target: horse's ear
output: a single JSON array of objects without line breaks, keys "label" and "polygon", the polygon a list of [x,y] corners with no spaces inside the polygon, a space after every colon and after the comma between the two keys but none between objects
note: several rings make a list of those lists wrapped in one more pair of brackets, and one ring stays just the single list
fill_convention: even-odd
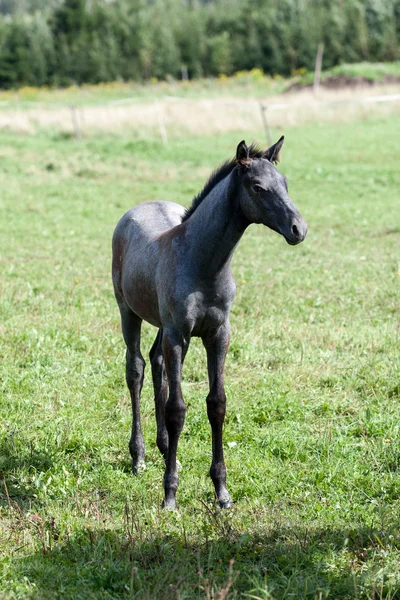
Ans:
[{"label": "horse's ear", "polygon": [[280,160],[280,151],[283,145],[284,141],[284,136],[282,136],[278,141],[277,143],[276,143],[266,150],[263,156],[267,159],[272,163],[277,164]]},{"label": "horse's ear", "polygon": [[242,140],[239,144],[237,148],[236,155],[236,160],[239,165],[246,167],[248,167],[250,163],[249,153],[249,149],[244,140]]}]

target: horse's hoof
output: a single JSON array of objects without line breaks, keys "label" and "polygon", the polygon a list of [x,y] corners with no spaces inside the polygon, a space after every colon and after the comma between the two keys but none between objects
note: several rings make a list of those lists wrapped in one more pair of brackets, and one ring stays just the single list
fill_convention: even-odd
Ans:
[{"label": "horse's hoof", "polygon": [[174,499],[166,500],[164,499],[162,503],[162,509],[165,510],[170,511],[174,511],[176,507],[176,503]]},{"label": "horse's hoof", "polygon": [[234,503],[233,502],[230,498],[226,500],[221,500],[219,501],[219,505],[221,509],[228,509],[232,507]]},{"label": "horse's hoof", "polygon": [[145,470],[146,470],[146,465],[144,459],[142,459],[137,462],[133,464],[132,469],[132,473],[135,475],[137,475]]}]

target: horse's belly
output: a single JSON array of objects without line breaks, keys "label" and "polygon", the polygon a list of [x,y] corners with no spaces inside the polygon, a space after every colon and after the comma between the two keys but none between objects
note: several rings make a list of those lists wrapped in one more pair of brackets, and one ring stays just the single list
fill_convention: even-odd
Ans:
[{"label": "horse's belly", "polygon": [[159,310],[159,306],[157,293],[154,284],[153,266],[150,261],[146,264],[139,264],[139,261],[133,260],[125,270],[122,279],[122,287],[124,299],[134,313],[144,320],[157,327],[161,327],[161,320]]},{"label": "horse's belly", "polygon": [[130,297],[130,307],[136,315],[145,321],[156,327],[161,328],[162,326],[161,320],[157,306],[150,303],[142,298],[137,299]]}]

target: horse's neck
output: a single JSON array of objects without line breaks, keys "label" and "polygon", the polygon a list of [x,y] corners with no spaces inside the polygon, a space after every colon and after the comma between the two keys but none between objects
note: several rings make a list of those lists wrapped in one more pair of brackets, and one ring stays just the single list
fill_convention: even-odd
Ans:
[{"label": "horse's neck", "polygon": [[188,221],[188,233],[190,237],[189,252],[191,266],[197,268],[199,272],[210,277],[217,275],[226,267],[228,267],[234,251],[248,224],[239,207],[239,198],[234,188],[234,174],[230,174],[213,188],[208,195],[197,208]]}]

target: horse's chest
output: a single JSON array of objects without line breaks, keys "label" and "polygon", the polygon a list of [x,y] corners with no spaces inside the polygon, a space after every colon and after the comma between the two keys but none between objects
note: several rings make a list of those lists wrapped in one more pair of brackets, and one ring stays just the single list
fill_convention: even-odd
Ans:
[{"label": "horse's chest", "polygon": [[224,304],[219,304],[217,303],[207,307],[202,315],[202,319],[198,319],[205,325],[211,328],[215,328],[221,325],[225,321],[227,316],[229,312],[229,308]]},{"label": "horse's chest", "polygon": [[205,291],[197,291],[188,297],[187,312],[187,318],[190,322],[193,335],[200,335],[204,332],[210,329],[215,329],[222,325],[227,319],[234,296],[234,291],[228,290],[218,291],[212,290],[211,292],[207,290]]}]

